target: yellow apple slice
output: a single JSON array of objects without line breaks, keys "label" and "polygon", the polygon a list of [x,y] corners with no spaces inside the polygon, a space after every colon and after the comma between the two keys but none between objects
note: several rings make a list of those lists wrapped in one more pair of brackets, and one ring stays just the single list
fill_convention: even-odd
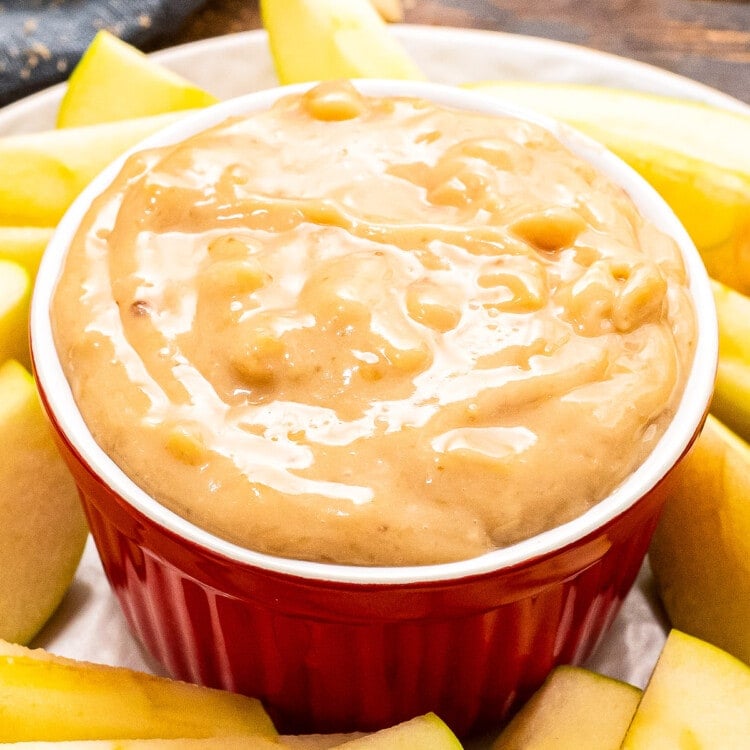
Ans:
[{"label": "yellow apple slice", "polygon": [[344,750],[461,750],[462,746],[454,734],[442,720],[433,713],[428,713],[397,725],[343,743],[334,747]]},{"label": "yellow apple slice", "polygon": [[623,750],[697,750],[701,748],[728,750],[747,750],[750,742],[750,667],[711,644],[673,629],[669,635],[622,745]]},{"label": "yellow apple slice", "polygon": [[640,699],[641,691],[632,685],[577,667],[561,666],[553,670],[543,685],[515,716],[493,744],[493,750],[618,750]]},{"label": "yellow apple slice", "polygon": [[278,77],[282,84],[309,81],[345,78],[372,78],[423,79],[424,75],[395,38],[369,0],[261,0],[260,6],[263,23],[268,33],[271,52]]},{"label": "yellow apple slice", "polygon": [[472,88],[564,121],[599,140],[645,177],[668,202],[685,226],[700,251],[711,276],[745,293],[750,293],[750,164],[750,117],[697,103],[636,92],[584,85],[505,82],[468,84]]},{"label": "yellow apple slice", "polygon": [[184,116],[181,112],[105,124],[0,137],[0,226],[25,226],[52,227],[57,223],[78,193],[108,164],[126,150],[147,136]]},{"label": "yellow apple slice", "polygon": [[28,337],[28,316],[31,288],[30,276],[25,269],[13,261],[0,260],[0,365],[9,359],[17,359],[28,367],[30,363]]},{"label": "yellow apple slice", "polygon": [[711,642],[750,663],[750,446],[710,415],[702,433],[685,459],[665,481],[666,503],[650,549],[650,559],[658,590],[673,626]]},{"label": "yellow apple slice", "polygon": [[[69,586],[79,561],[88,532],[75,485],[53,443],[46,419],[42,412],[31,375],[17,362],[10,360],[0,367],[0,533],[0,637],[23,643],[31,639],[55,610]],[[0,735],[6,722],[0,707]]]},{"label": "yellow apple slice", "polygon": [[71,75],[58,112],[57,124],[59,128],[75,127],[153,115],[182,110],[205,107],[218,101],[215,97],[184,78],[156,63],[134,47],[122,41],[106,30],[101,30],[96,35]]},{"label": "yellow apple slice", "polygon": [[54,742],[50,741],[9,743],[2,743],[2,750],[281,750],[282,746],[276,742],[260,736],[238,736],[236,737],[227,737],[163,739],[119,739],[97,740],[77,740]]},{"label": "yellow apple slice", "polygon": [[[716,384],[713,399],[711,405],[711,412],[721,421],[745,440],[750,440],[750,360],[722,356],[719,361]],[[720,341],[727,336],[720,328]],[[738,326],[733,326],[727,333],[731,334]],[[736,321],[741,324],[745,324],[750,321]]]},{"label": "yellow apple slice", "polygon": [[343,735],[334,734],[330,735],[304,735],[279,737],[277,742],[258,735],[227,737],[164,739],[125,739],[52,741],[1,743],[2,750],[282,750],[286,748],[296,748],[300,750],[330,750],[340,745]]},{"label": "yellow apple slice", "polygon": [[273,738],[277,735],[272,722],[258,700],[228,692],[194,685],[127,669],[77,661],[34,650],[4,644],[0,650],[0,742],[106,739],[164,739],[186,737],[195,738],[258,735]]},{"label": "yellow apple slice", "polygon": [[[0,139],[0,224],[28,224],[38,226],[54,226],[80,190],[75,176],[62,159],[33,149],[26,136],[17,137],[12,136],[6,139]],[[16,138],[23,139],[17,143]]]},{"label": "yellow apple slice", "polygon": [[716,386],[711,406],[712,413],[721,421],[746,440],[750,440],[750,298],[714,280],[712,284],[719,325],[719,361]]},{"label": "yellow apple slice", "polygon": [[24,268],[28,274],[30,279],[34,279],[44,251],[53,233],[52,227],[0,227],[0,259],[16,262]]}]

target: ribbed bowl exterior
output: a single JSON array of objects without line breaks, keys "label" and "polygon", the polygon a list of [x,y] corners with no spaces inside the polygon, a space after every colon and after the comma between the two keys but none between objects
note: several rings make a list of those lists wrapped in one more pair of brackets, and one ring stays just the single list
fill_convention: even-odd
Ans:
[{"label": "ribbed bowl exterior", "polygon": [[595,533],[563,549],[506,569],[462,579],[424,583],[367,585],[305,579],[239,563],[186,540],[141,514],[106,485],[58,431],[61,448],[74,474],[104,568],[132,630],[159,662],[175,677],[260,697],[282,732],[372,730],[433,710],[460,735],[497,724],[511,713],[557,663],[579,663],[591,652],[616,614],[642,563],[662,502],[658,487]]}]

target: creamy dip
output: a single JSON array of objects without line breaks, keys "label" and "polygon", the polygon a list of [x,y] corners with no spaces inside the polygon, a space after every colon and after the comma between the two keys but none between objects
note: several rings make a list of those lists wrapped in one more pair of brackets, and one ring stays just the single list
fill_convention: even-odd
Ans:
[{"label": "creamy dip", "polygon": [[138,153],[90,209],[69,251],[52,305],[56,343],[77,403],[95,439],[132,479],[161,503],[219,537],[277,556],[360,565],[412,565],[458,560],[508,545],[574,518],[611,492],[651,451],[676,409],[693,353],[696,326],[677,244],[643,220],[625,192],[535,124],[441,107],[421,100],[362,97],[348,83],[329,83],[281,100],[268,111],[233,119],[174,146]]}]

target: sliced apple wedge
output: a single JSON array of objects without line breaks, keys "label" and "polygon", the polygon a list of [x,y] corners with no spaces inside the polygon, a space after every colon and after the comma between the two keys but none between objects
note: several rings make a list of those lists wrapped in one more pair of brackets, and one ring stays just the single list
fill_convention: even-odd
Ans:
[{"label": "sliced apple wedge", "polygon": [[260,5],[263,23],[268,33],[271,52],[278,77],[282,84],[308,81],[347,78],[369,78],[424,79],[424,76],[402,46],[391,34],[385,22],[368,0],[261,0]]},{"label": "sliced apple wedge", "polygon": [[623,750],[696,750],[700,748],[728,750],[747,750],[750,742],[750,667],[711,644],[673,629],[669,635],[622,745]]},{"label": "sliced apple wedge", "polygon": [[[0,367],[0,527],[2,538],[0,545],[0,637],[21,642],[29,641],[48,619],[68,589],[79,561],[88,532],[75,485],[53,443],[46,419],[42,412],[32,377],[20,364],[11,360]],[[7,722],[0,704],[0,736]]]},{"label": "sliced apple wedge", "polygon": [[272,740],[253,735],[254,736],[224,737],[217,737],[197,739],[190,738],[168,739],[120,739],[98,740],[78,740],[54,742],[34,742],[2,743],[2,750],[281,750],[282,746]]},{"label": "sliced apple wedge", "polygon": [[640,699],[641,691],[632,685],[578,667],[561,666],[554,669],[543,684],[505,728],[492,746],[493,750],[618,750]]},{"label": "sliced apple wedge", "polygon": [[719,363],[715,391],[710,410],[716,417],[746,440],[750,440],[750,298],[714,280],[712,285],[719,326]]},{"label": "sliced apple wedge", "polygon": [[428,713],[397,725],[343,743],[334,747],[344,750],[461,750],[462,745],[447,725],[433,713]]},{"label": "sliced apple wedge", "polygon": [[31,280],[26,270],[17,263],[0,259],[0,365],[9,359],[16,359],[29,367],[30,361],[28,339],[28,313],[31,290]]},{"label": "sliced apple wedge", "polygon": [[182,110],[205,107],[218,101],[215,97],[177,74],[158,64],[135,48],[103,29],[97,33],[71,75],[58,112],[57,128],[75,127],[160,114]]},{"label": "sliced apple wedge", "polygon": [[34,149],[32,136],[11,136],[0,141],[0,224],[25,224],[47,227],[55,225],[82,187],[72,170],[67,166],[63,159]]},{"label": "sliced apple wedge", "polygon": [[649,554],[657,588],[673,626],[711,642],[750,663],[750,446],[710,415],[702,433],[687,456],[665,481],[664,488],[667,497],[659,524],[652,540]]},{"label": "sliced apple wedge", "polygon": [[44,251],[53,233],[53,229],[48,227],[6,227],[0,226],[0,259],[16,262],[24,268],[28,274],[30,279],[34,279]]},{"label": "sliced apple wedge", "polygon": [[185,115],[181,112],[106,124],[9,136],[0,138],[0,226],[23,226],[52,227],[57,223],[75,197],[103,168],[126,150],[147,136]]},{"label": "sliced apple wedge", "polygon": [[0,742],[118,739],[154,739],[222,737],[256,735],[271,738],[277,736],[272,723],[259,701],[229,692],[202,687],[122,668],[86,663],[6,644],[0,650]]},{"label": "sliced apple wedge", "polygon": [[472,88],[564,121],[597,139],[631,165],[661,193],[683,223],[700,251],[711,276],[750,295],[750,244],[747,240],[750,229],[750,148],[742,147],[750,141],[750,117],[698,103],[637,92],[585,85],[513,82],[466,84]]}]

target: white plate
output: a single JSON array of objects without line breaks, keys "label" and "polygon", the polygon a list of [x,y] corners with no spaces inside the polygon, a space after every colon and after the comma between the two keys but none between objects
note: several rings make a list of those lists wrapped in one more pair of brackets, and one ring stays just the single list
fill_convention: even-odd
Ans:
[{"label": "white plate", "polygon": [[[737,111],[750,112],[749,106],[704,85],[651,66],[573,45],[547,40],[483,31],[401,25],[393,29],[429,77],[436,81],[450,83],[484,80],[517,79],[587,83],[633,89],[698,100]],[[93,545],[89,542],[75,581],[57,613],[33,644],[72,657],[160,672],[159,667],[144,653],[128,633],[122,616],[106,582]],[[267,47],[265,32],[253,31],[206,40],[156,53],[157,60],[223,98],[277,85]],[[641,686],[646,682],[665,637],[665,626],[653,594],[650,574],[646,565],[614,624],[588,665],[592,668]],[[64,89],[60,84],[0,110],[0,134],[32,131],[53,127],[57,106]]]}]

